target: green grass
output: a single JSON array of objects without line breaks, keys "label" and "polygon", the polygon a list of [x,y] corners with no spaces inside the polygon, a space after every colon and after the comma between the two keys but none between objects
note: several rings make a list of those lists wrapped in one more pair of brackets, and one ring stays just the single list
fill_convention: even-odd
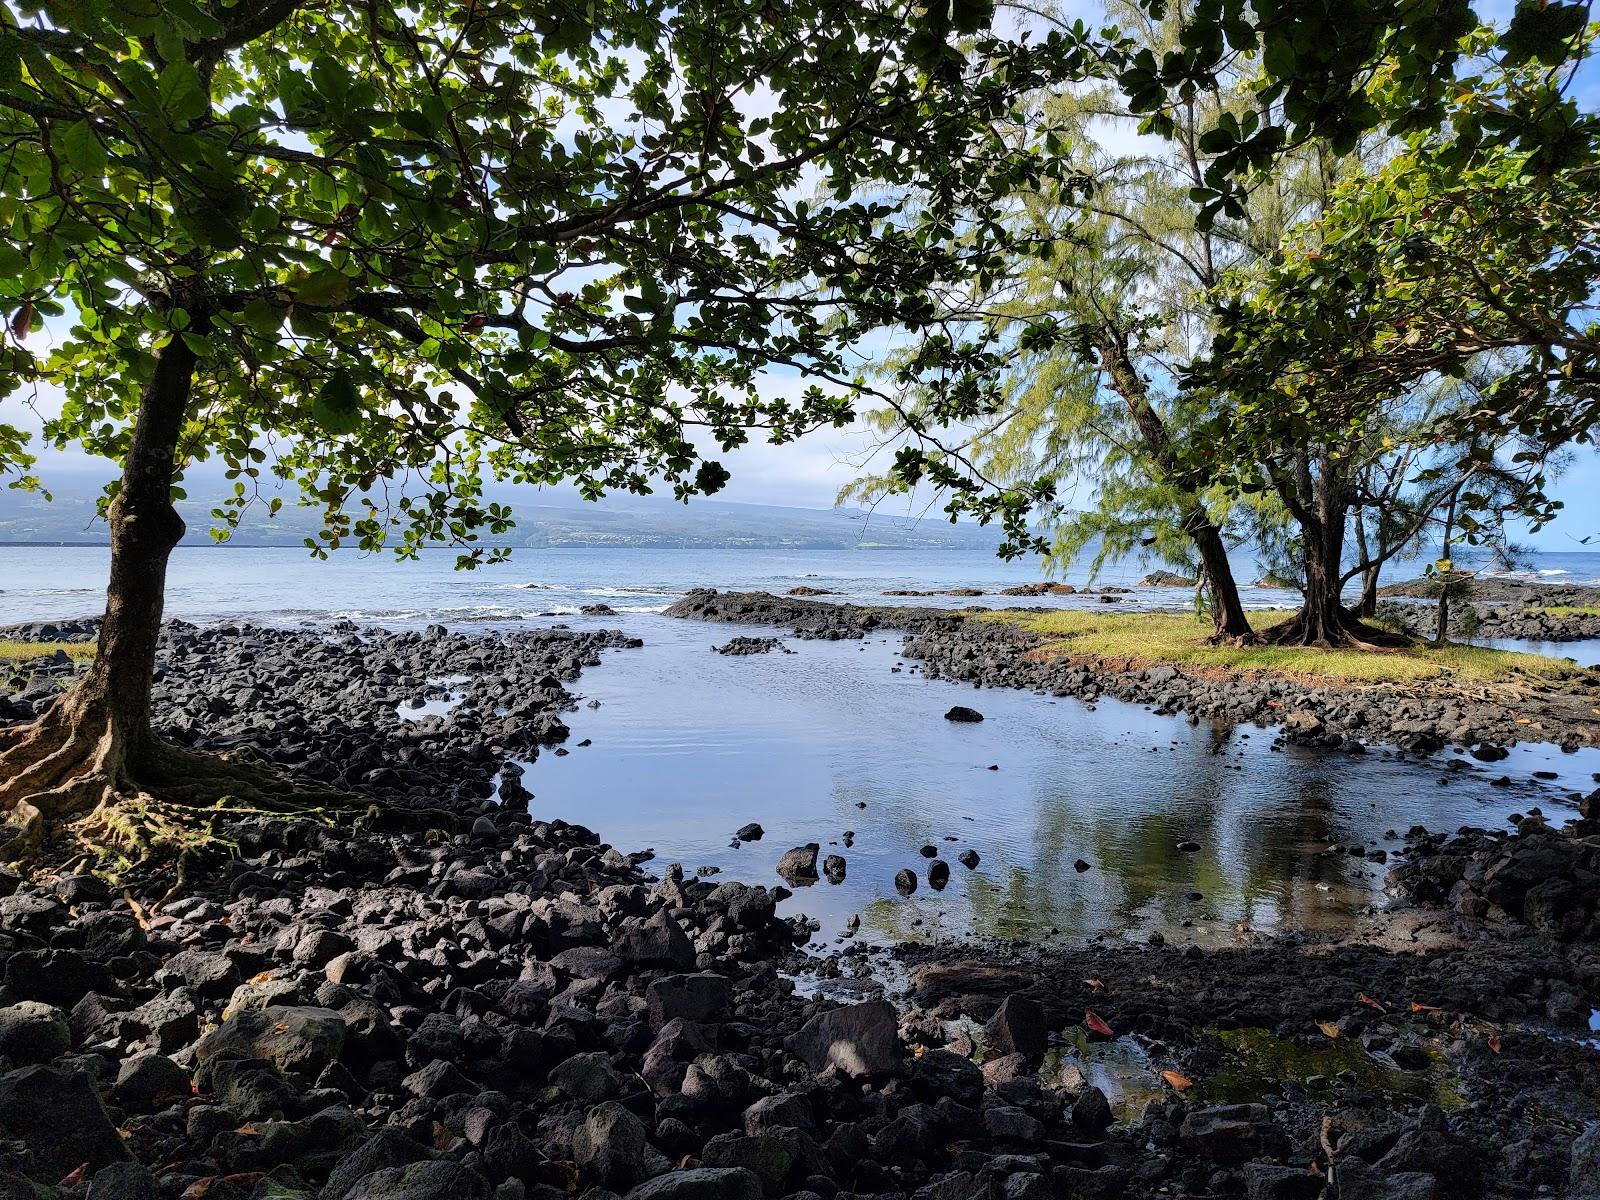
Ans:
[{"label": "green grass", "polygon": [[22,662],[54,655],[58,650],[65,651],[74,661],[87,661],[93,658],[95,647],[94,642],[34,642],[0,639],[0,662]]},{"label": "green grass", "polygon": [[1553,616],[1564,617],[1595,617],[1600,616],[1600,605],[1592,606],[1555,606],[1543,607],[1536,610]]},{"label": "green grass", "polygon": [[[1209,625],[1189,614],[1162,612],[1110,614],[1091,611],[1065,611],[1039,614],[995,611],[972,619],[1018,624],[1046,639],[1042,652],[1074,657],[1123,660],[1146,665],[1167,664],[1207,671],[1250,672],[1307,677],[1354,683],[1415,682],[1445,677],[1483,683],[1530,678],[1564,678],[1580,672],[1569,661],[1530,654],[1453,644],[1438,648],[1420,645],[1400,650],[1327,650],[1293,647],[1208,646]],[[1252,625],[1259,631],[1293,615],[1287,612],[1251,612]]]}]

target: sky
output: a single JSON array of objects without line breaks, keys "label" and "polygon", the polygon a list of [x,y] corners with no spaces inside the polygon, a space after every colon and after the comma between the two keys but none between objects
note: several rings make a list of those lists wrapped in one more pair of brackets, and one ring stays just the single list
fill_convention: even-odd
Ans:
[{"label": "sky", "polygon": [[[733,474],[719,500],[821,509],[833,507],[838,491],[865,470],[882,470],[883,463],[873,456],[878,438],[861,428],[822,430],[779,448],[759,442],[729,453],[716,455]],[[1556,481],[1552,492],[1566,507],[1556,522],[1543,530],[1517,539],[1546,550],[1600,548],[1600,455],[1592,447],[1578,449],[1568,470]],[[39,470],[47,482],[54,471],[110,471],[106,464],[71,451],[44,453]],[[39,420],[18,395],[0,399],[0,421],[37,431]],[[1586,65],[1576,82],[1580,103],[1593,109],[1600,101],[1600,65]],[[897,515],[922,514],[928,506],[927,497],[890,499],[882,510]],[[1488,0],[1477,5],[1480,15],[1498,24],[1510,18],[1513,0]],[[770,378],[772,390],[798,392],[802,385],[795,376],[774,374]],[[1095,6],[1083,0],[1061,6],[1071,15],[1095,20]],[[48,413],[59,404],[59,397],[44,389],[38,398],[41,410]],[[1595,537],[1594,546],[1585,548],[1578,539]],[[757,107],[771,99],[757,96],[752,102]],[[1137,137],[1130,132],[1111,135],[1117,139]],[[49,331],[34,336],[48,338]]]}]

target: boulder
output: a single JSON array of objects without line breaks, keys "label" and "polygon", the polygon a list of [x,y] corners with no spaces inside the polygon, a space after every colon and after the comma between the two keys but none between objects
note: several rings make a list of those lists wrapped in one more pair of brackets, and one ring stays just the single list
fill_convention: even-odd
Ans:
[{"label": "boulder", "polygon": [[172,1060],[161,1054],[147,1053],[125,1060],[119,1069],[113,1089],[113,1097],[119,1106],[135,1112],[153,1111],[176,1099],[187,1099],[191,1092],[189,1075]]},{"label": "boulder", "polygon": [[983,714],[967,706],[956,705],[950,708],[945,714],[945,720],[960,723],[978,723],[984,720]]},{"label": "boulder", "polygon": [[34,1001],[25,1001],[0,1009],[0,1057],[19,1065],[42,1063],[68,1053],[72,1044],[72,1033],[67,1014],[57,1007]]},{"label": "boulder", "polygon": [[1006,997],[984,1028],[989,1050],[994,1054],[1020,1053],[1030,1058],[1042,1057],[1046,1049],[1048,1028],[1043,1008],[1036,1000],[1017,994],[1013,994]]},{"label": "boulder", "polygon": [[1569,1182],[1568,1200],[1600,1200],[1600,1122],[1591,1122],[1572,1144],[1570,1151]]},{"label": "boulder", "polygon": [[409,1165],[382,1169],[357,1180],[343,1195],[342,1200],[489,1200],[491,1188],[483,1176],[458,1163],[444,1159],[434,1161],[416,1162]]},{"label": "boulder", "polygon": [[817,860],[820,848],[818,843],[813,842],[791,849],[783,854],[776,867],[776,873],[792,886],[808,886],[817,881]]},{"label": "boulder", "polygon": [[36,1179],[52,1186],[86,1162],[92,1171],[132,1157],[95,1093],[88,1074],[37,1065],[0,1075],[0,1137],[16,1138],[31,1149]]},{"label": "boulder", "polygon": [[408,1165],[428,1157],[427,1149],[395,1128],[380,1129],[370,1138],[341,1157],[332,1168],[321,1194],[323,1200],[341,1200],[357,1181],[380,1170]]},{"label": "boulder", "polygon": [[137,1162],[113,1162],[95,1173],[88,1188],[86,1200],[157,1200],[157,1191],[155,1181],[147,1167]]},{"label": "boulder", "polygon": [[229,1055],[263,1059],[273,1063],[279,1070],[313,1077],[337,1059],[343,1046],[346,1030],[344,1018],[327,1008],[273,1005],[259,1010],[241,1010],[203,1037],[196,1047],[196,1058],[202,1062],[214,1057]]},{"label": "boulder", "polygon": [[1195,1110],[1186,1115],[1180,1128],[1180,1137],[1185,1145],[1222,1165],[1235,1165],[1268,1155],[1283,1142],[1283,1134],[1273,1122],[1265,1104],[1236,1104]]},{"label": "boulder", "polygon": [[785,1042],[787,1049],[819,1072],[832,1066],[851,1076],[860,1077],[888,1074],[898,1069],[903,1057],[895,1009],[889,1002],[879,1000],[833,1009],[815,1016]]},{"label": "boulder", "polygon": [[636,1115],[618,1102],[606,1102],[590,1109],[583,1123],[573,1134],[573,1158],[582,1172],[609,1187],[625,1187],[637,1181],[645,1170],[647,1145],[645,1127]]},{"label": "boulder", "polygon": [[1326,1181],[1321,1173],[1300,1167],[1268,1163],[1249,1163],[1244,1168],[1245,1189],[1247,1200],[1319,1200],[1323,1193]]},{"label": "boulder", "polygon": [[645,993],[652,1021],[658,1029],[675,1019],[697,1022],[720,1019],[726,1015],[729,1006],[730,988],[727,978],[708,972],[667,976],[651,983]]},{"label": "boulder", "polygon": [[760,1200],[762,1194],[760,1179],[754,1172],[742,1167],[719,1168],[703,1167],[669,1172],[636,1187],[626,1195],[625,1200]]}]

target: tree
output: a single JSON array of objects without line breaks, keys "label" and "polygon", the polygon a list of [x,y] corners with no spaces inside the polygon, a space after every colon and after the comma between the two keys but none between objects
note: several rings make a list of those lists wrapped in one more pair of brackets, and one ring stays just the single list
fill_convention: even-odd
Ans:
[{"label": "tree", "polygon": [[[113,546],[110,585],[94,665],[35,725],[0,732],[0,796],[13,854],[74,817],[85,841],[146,851],[193,828],[224,793],[258,806],[299,803],[278,780],[162,744],[153,731],[149,700],[169,552],[185,531],[172,503],[186,463],[215,454],[236,480],[233,519],[267,474],[295,480],[326,513],[318,554],[349,541],[415,555],[426,542],[466,543],[507,530],[512,514],[481,499],[485,475],[533,484],[572,478],[589,495],[665,482],[681,497],[718,490],[728,475],[690,436],[730,450],[757,430],[778,441],[850,415],[844,354],[868,329],[927,322],[933,296],[982,268],[1003,238],[992,207],[1039,169],[992,132],[1018,92],[1085,68],[1082,42],[1062,36],[1025,46],[986,36],[963,58],[898,0],[809,0],[781,5],[605,0],[584,6],[511,0],[422,0],[405,6],[337,0],[31,0],[0,15],[0,297],[11,314],[0,388],[55,382],[68,398],[46,435],[122,462],[106,511]],[[762,370],[790,366],[811,384],[794,403],[765,395]],[[917,193],[904,209],[857,193],[860,180],[884,180]],[[31,483],[19,434],[2,429],[0,460]],[[66,335],[43,352],[26,337],[45,322]],[[971,31],[974,15],[959,5],[944,24]],[[957,208],[971,223],[956,246],[951,214]],[[829,198],[803,200],[820,178]]]},{"label": "tree", "polygon": [[[1202,578],[1219,639],[1254,637],[1229,561],[1227,532],[1236,506],[1233,496],[1185,474],[1180,459],[1195,422],[1227,399],[1191,394],[1182,379],[1215,327],[1213,293],[1229,271],[1251,271],[1277,254],[1286,229],[1317,215],[1337,180],[1364,167],[1377,153],[1371,138],[1357,153],[1339,155],[1320,137],[1275,155],[1261,171],[1243,201],[1212,220],[1197,222],[1194,196],[1207,188],[1220,152],[1206,148],[1213,129],[1241,119],[1282,120],[1282,113],[1259,97],[1260,63],[1254,54],[1237,54],[1196,83],[1163,120],[1169,140],[1126,143],[1139,114],[1114,86],[1061,88],[1037,100],[1053,153],[1069,164],[1072,187],[1052,186],[1019,198],[1012,224],[1029,238],[986,294],[959,315],[989,323],[990,340],[1008,347],[997,370],[1006,383],[991,409],[947,420],[938,391],[930,400],[911,387],[885,411],[883,429],[917,436],[920,454],[970,482],[1034,494],[1037,512],[1054,530],[1049,552],[1063,563],[1097,539],[1103,557],[1161,551]],[[1159,21],[1132,0],[1108,6],[1121,34],[1153,56],[1177,55],[1208,5],[1170,4]],[[906,482],[891,475],[864,479],[851,495],[881,495]],[[1093,494],[1087,510],[1054,499],[1077,481]],[[1079,394],[1086,381],[1115,403],[1099,405]]]},{"label": "tree", "polygon": [[[1322,645],[1358,643],[1366,636],[1342,603],[1340,559],[1360,454],[1411,395],[1461,378],[1492,356],[1496,374],[1467,404],[1448,405],[1430,414],[1410,434],[1420,446],[1454,449],[1454,462],[1432,464],[1429,475],[1483,481],[1511,472],[1525,482],[1511,489],[1526,516],[1541,522],[1554,512],[1545,496],[1543,464],[1571,438],[1588,439],[1598,412],[1592,299],[1600,270],[1595,254],[1600,202],[1594,178],[1596,121],[1576,119],[1548,67],[1514,63],[1459,82],[1448,129],[1418,139],[1375,175],[1346,183],[1325,215],[1301,231],[1280,262],[1255,275],[1241,273],[1228,281],[1218,336],[1189,381],[1231,398],[1192,446],[1191,477],[1277,493],[1304,528],[1307,598],[1298,620],[1277,632],[1281,639]],[[1568,137],[1537,152],[1514,150],[1484,134],[1486,114],[1535,111],[1541,104]],[[1457,492],[1456,524],[1471,531],[1476,510],[1504,512],[1471,483]],[[1473,38],[1478,53],[1493,51],[1495,39],[1485,30]],[[1508,433],[1519,442],[1502,462]]]}]

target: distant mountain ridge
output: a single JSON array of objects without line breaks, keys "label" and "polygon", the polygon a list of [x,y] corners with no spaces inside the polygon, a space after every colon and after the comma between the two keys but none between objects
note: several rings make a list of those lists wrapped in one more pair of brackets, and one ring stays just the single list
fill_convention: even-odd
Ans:
[{"label": "distant mountain ridge", "polygon": [[[825,549],[866,548],[993,550],[1001,541],[999,531],[966,523],[953,525],[935,515],[920,519],[843,509],[818,510],[695,499],[684,505],[663,497],[618,496],[592,503],[558,492],[496,486],[486,489],[486,499],[509,505],[517,517],[516,529],[506,538],[485,541],[521,547],[616,546],[700,548]],[[85,472],[47,480],[54,499],[0,488],[0,544],[106,544],[109,535],[96,510],[101,481]],[[233,545],[297,546],[320,529],[319,512],[286,503],[276,517],[268,517],[265,503],[250,510],[230,540]],[[211,513],[231,487],[219,476],[191,476],[186,483],[191,497],[177,506],[189,528],[185,544],[210,544]]]}]

